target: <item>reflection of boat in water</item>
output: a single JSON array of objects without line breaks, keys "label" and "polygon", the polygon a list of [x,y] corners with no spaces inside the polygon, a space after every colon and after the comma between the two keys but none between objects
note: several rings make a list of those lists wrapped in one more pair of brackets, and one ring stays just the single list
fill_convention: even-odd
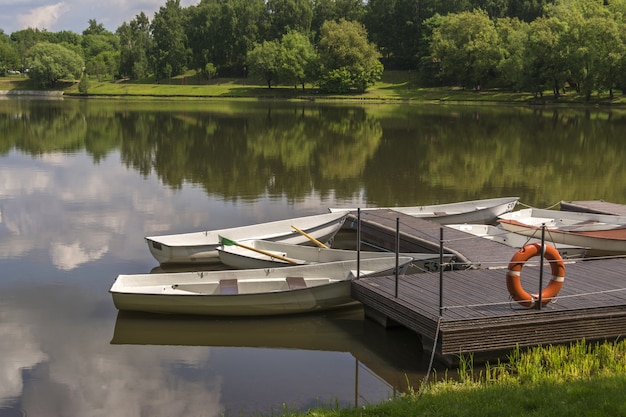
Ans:
[{"label": "reflection of boat in water", "polygon": [[409,381],[415,388],[424,377],[428,366],[428,355],[422,352],[420,339],[416,333],[404,328],[385,329],[373,322],[363,318],[362,307],[350,307],[323,314],[300,316],[280,316],[260,318],[215,318],[188,316],[161,316],[132,312],[119,312],[111,344],[204,346],[221,347],[240,347],[309,350],[351,353],[354,358],[395,389],[405,390]]}]

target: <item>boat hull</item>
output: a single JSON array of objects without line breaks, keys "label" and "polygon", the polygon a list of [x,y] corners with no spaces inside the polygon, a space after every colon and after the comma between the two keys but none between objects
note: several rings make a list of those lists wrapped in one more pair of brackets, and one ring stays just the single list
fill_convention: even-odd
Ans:
[{"label": "boat hull", "polygon": [[[155,274],[119,275],[110,290],[115,307],[121,311],[136,311],[152,313],[221,316],[261,316],[305,313],[343,307],[356,302],[351,298],[350,281],[356,277],[356,260],[312,265],[269,269],[241,270]],[[378,258],[360,261],[360,276],[388,275],[393,273],[396,263],[395,258]],[[399,257],[399,267],[407,265],[413,258]]]},{"label": "boat hull", "polygon": [[[489,224],[494,223],[499,215],[513,211],[519,199],[518,197],[504,197],[500,198],[468,201],[437,205],[402,207],[368,208],[361,208],[362,211],[367,211],[383,209],[393,210],[410,216],[427,219],[442,224],[468,223]],[[331,208],[330,212],[351,211],[356,211],[358,208]]]},{"label": "boat hull", "polygon": [[191,264],[214,261],[218,256],[217,248],[220,244],[220,236],[226,237],[232,240],[253,239],[264,239],[296,244],[311,245],[310,239],[293,229],[292,226],[296,226],[312,237],[322,242],[326,242],[332,239],[344,223],[346,215],[341,213],[331,213],[331,215],[325,214],[284,220],[234,228],[181,234],[145,237],[146,242],[153,257],[161,264],[173,263],[180,264]]},{"label": "boat hull", "polygon": [[587,213],[570,212],[535,209],[525,209],[517,212],[509,213],[500,217],[499,221],[504,229],[516,233],[537,238],[541,236],[541,229],[545,224],[545,235],[547,240],[557,243],[589,248],[586,255],[589,257],[626,254],[626,217]]},{"label": "boat hull", "polygon": [[[541,242],[541,239],[536,238],[509,231],[499,227],[490,225],[468,224],[453,224],[446,226],[451,228],[471,234],[475,236],[501,243],[513,248],[521,248],[527,244]],[[552,244],[559,252],[563,259],[577,259],[584,258],[587,254],[588,248],[575,246],[561,243],[557,243],[550,241],[545,241],[546,244]]]},{"label": "boat hull", "polygon": [[222,316],[260,316],[294,314],[319,311],[342,307],[355,303],[350,294],[350,281],[339,281],[322,286],[309,289],[297,290],[272,294],[224,295],[211,296],[211,302],[207,303],[205,295],[191,296],[151,295],[139,294],[129,295],[113,294],[113,300],[116,307],[122,311],[138,311],[162,314],[176,314]]},{"label": "boat hull", "polygon": [[[223,246],[218,248],[219,257],[221,262],[228,267],[238,269],[273,268],[287,267],[296,264],[311,264],[331,262],[356,260],[358,255],[362,260],[367,259],[396,256],[395,252],[384,252],[362,251],[336,249],[286,244],[282,242],[273,242],[261,240],[240,242],[247,247]],[[408,256],[413,258],[412,264],[420,269],[429,271],[438,270],[439,254],[429,253],[405,253],[398,256]],[[449,261],[452,256],[446,254],[445,258]]]}]

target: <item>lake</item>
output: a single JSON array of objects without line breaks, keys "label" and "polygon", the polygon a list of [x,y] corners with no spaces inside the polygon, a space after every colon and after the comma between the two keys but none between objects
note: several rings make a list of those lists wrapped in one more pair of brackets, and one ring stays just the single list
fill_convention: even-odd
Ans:
[{"label": "lake", "polygon": [[419,385],[429,365],[429,355],[421,351],[418,336],[404,329],[385,330],[365,319],[359,308],[313,315],[259,319],[227,319],[118,314],[107,291],[118,274],[146,273],[159,266],[149,253],[143,236],[222,228],[327,212],[328,207],[424,205],[503,196],[519,196],[523,205],[558,208],[559,200],[601,199],[626,204],[626,109],[439,105],[206,100],[103,100],[10,98],[0,102],[0,416],[202,416],[275,414],[283,410],[305,410],[313,406],[359,406],[378,402]]}]

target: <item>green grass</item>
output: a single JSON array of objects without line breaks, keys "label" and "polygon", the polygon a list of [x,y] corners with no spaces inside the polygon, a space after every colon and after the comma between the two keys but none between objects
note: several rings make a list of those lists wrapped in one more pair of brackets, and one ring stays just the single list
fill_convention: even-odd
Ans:
[{"label": "green grass", "polygon": [[[386,71],[381,80],[362,94],[327,95],[318,93],[313,85],[307,85],[305,89],[284,85],[273,86],[271,89],[261,82],[250,79],[232,78],[216,78],[210,81],[196,75],[192,72],[167,80],[162,80],[158,83],[152,78],[139,81],[99,81],[94,78],[89,79],[88,95],[93,96],[112,97],[133,96],[137,97],[184,98],[225,98],[258,99],[314,100],[344,100],[389,102],[468,103],[549,104],[580,105],[626,105],[626,97],[616,91],[614,99],[609,99],[608,94],[595,94],[588,103],[581,95],[573,93],[554,98],[551,92],[545,92],[543,98],[538,99],[529,93],[518,93],[500,89],[485,89],[480,92],[454,87],[438,87],[426,88],[418,85],[417,73],[408,71]],[[20,76],[0,78],[0,90],[15,89],[33,89],[27,79]],[[64,83],[54,89],[63,90],[66,95],[79,95],[78,83]]]},{"label": "green grass", "polygon": [[508,361],[486,366],[479,371],[471,364],[471,358],[462,359],[458,378],[452,379],[445,376],[436,381],[402,396],[376,405],[354,408],[333,407],[313,409],[305,413],[286,412],[282,415],[289,417],[366,417],[405,416],[487,417],[522,416],[562,417],[593,416],[626,416],[626,342],[588,344],[583,341],[566,346],[539,347],[525,351],[517,350],[512,353]]}]

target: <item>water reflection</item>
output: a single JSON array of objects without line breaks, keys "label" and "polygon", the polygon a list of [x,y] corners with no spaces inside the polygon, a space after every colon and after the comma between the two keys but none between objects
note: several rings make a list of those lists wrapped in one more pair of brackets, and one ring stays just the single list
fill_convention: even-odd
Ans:
[{"label": "water reflection", "polygon": [[[111,344],[202,346],[217,348],[237,348],[237,362],[227,365],[237,367],[237,374],[247,375],[247,379],[259,379],[261,375],[272,374],[271,380],[263,380],[263,388],[257,386],[241,392],[240,404],[265,403],[264,409],[284,402],[288,399],[294,401],[292,405],[299,409],[323,398],[330,404],[335,399],[347,405],[381,401],[396,392],[406,391],[408,382],[418,387],[427,367],[418,336],[413,332],[400,328],[387,331],[374,323],[363,319],[362,309],[358,307],[319,315],[307,315],[261,319],[219,319],[163,316],[121,313],[117,317]],[[313,381],[321,387],[333,387],[320,397],[320,391],[311,396],[306,387]],[[222,399],[232,412],[239,398],[225,398],[222,392]],[[304,364],[296,351],[319,351],[314,355],[308,354]],[[256,358],[249,367],[242,364],[251,362],[240,357],[249,355]],[[264,363],[256,356],[260,352],[270,363]],[[349,362],[343,353],[354,359]],[[238,384],[248,384],[240,380]]]},{"label": "water reflection", "polygon": [[4,134],[0,141],[0,152],[15,148],[33,157],[54,152],[74,153],[84,150],[97,164],[118,151],[123,164],[145,176],[154,174],[170,188],[179,189],[185,184],[193,184],[208,193],[230,201],[254,199],[264,196],[272,198],[304,199],[313,193],[347,202],[364,196],[371,206],[420,205],[518,194],[523,202],[541,208],[562,200],[603,198],[612,201],[624,201],[624,195],[612,185],[621,183],[626,173],[626,149],[620,144],[626,121],[624,110],[529,109],[498,106],[481,108],[401,105],[340,105],[308,103],[254,102],[150,102],[79,100],[47,102],[20,100],[0,101],[0,124]]},{"label": "water reflection", "polygon": [[132,317],[118,316],[107,290],[120,273],[146,273],[158,267],[146,247],[143,236],[232,227],[321,213],[331,206],[416,205],[515,195],[525,203],[543,208],[560,200],[604,199],[625,204],[626,149],[623,145],[624,110],[580,110],[396,105],[343,105],[319,103],[59,100],[0,100],[0,295],[0,415],[64,416],[107,415],[132,416],[211,415],[270,412],[284,403],[304,408],[321,401],[360,404],[380,400],[406,387],[405,373],[416,387],[426,366],[413,335],[380,329],[354,313],[257,321]]}]

